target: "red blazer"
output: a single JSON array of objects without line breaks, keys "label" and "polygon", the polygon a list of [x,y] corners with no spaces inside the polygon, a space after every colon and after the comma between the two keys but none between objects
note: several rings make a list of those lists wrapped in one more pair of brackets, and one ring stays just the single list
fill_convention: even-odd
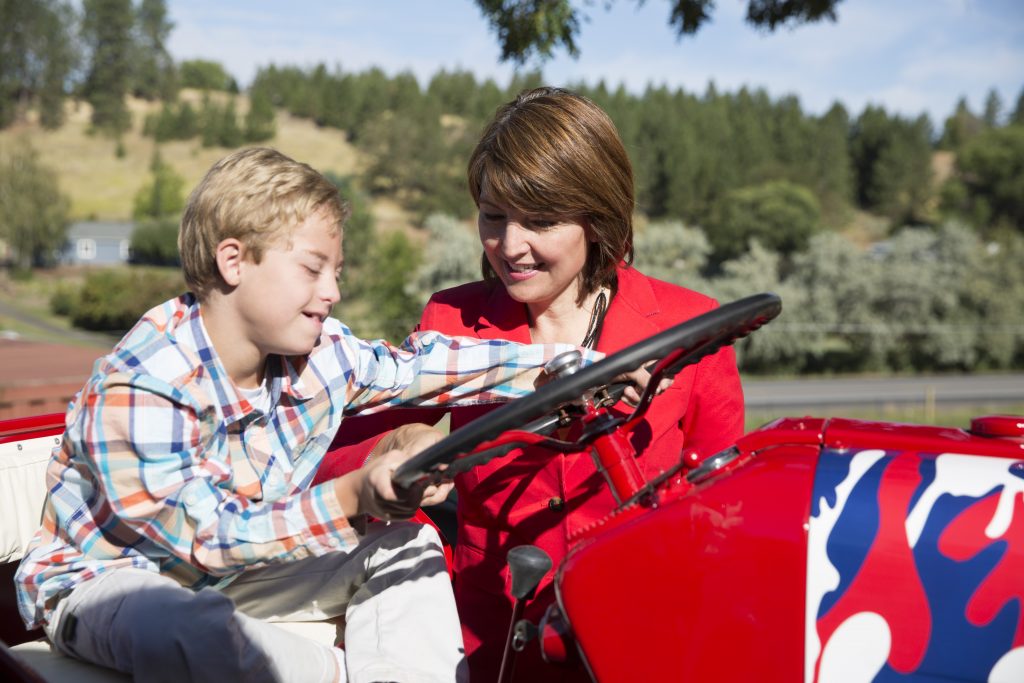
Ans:
[{"label": "red blazer", "polygon": [[[509,548],[529,543],[543,548],[557,565],[568,551],[567,538],[578,529],[600,519],[614,508],[613,497],[589,454],[555,454],[532,447],[492,461],[457,477],[458,533],[455,551],[455,590],[473,680],[496,680],[511,613],[510,582],[505,559]],[[648,478],[677,463],[683,448],[708,456],[732,444],[743,432],[744,402],[733,350],[730,346],[681,371],[670,388],[654,401],[643,424],[634,431],[632,439],[641,468]],[[696,292],[645,276],[630,266],[618,269],[618,288],[606,314],[597,350],[610,354],[715,307],[717,302]],[[511,299],[499,283],[475,282],[439,292],[429,299],[418,328],[447,334],[531,342],[525,305]],[[381,415],[346,419],[317,479],[331,478],[360,465],[382,432],[406,421],[436,422],[442,414],[435,410],[391,410]],[[553,570],[542,582],[526,614],[535,622],[553,600]],[[516,666],[516,679],[560,680],[543,674],[539,661],[519,655]],[[492,405],[451,410],[452,430],[493,409]]]}]

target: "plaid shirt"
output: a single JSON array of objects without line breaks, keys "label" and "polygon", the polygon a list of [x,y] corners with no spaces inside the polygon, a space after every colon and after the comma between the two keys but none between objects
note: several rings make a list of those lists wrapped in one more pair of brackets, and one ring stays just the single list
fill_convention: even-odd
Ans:
[{"label": "plaid shirt", "polygon": [[344,416],[398,405],[474,404],[512,398],[532,392],[535,368],[556,353],[573,347],[558,345],[519,345],[502,341],[450,338],[430,331],[412,336],[400,350],[382,341],[363,342],[338,320],[327,319],[316,349],[307,357],[269,357],[266,372],[271,407],[265,414],[243,398],[228,377],[202,325],[199,303],[189,294],[150,310],[111,352],[96,363],[93,374],[68,411],[63,444],[55,450],[46,473],[48,492],[42,523],[18,569],[16,580],[21,617],[30,628],[49,620],[58,600],[84,581],[111,570],[129,566],[163,573],[194,589],[225,583],[246,568],[309,557],[352,547],[358,542],[331,484],[309,485]]}]

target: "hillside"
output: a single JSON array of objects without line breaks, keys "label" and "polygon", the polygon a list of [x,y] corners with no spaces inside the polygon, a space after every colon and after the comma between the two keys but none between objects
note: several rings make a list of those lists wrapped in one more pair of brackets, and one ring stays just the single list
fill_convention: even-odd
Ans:
[{"label": "hillside", "polygon": [[[146,114],[159,109],[161,103],[132,99],[129,104],[134,126],[123,138],[125,154],[121,159],[116,156],[116,141],[89,133],[90,106],[84,102],[69,102],[66,124],[56,131],[45,131],[32,119],[0,131],[0,147],[5,147],[20,137],[27,138],[45,163],[57,171],[61,190],[71,198],[71,219],[130,220],[134,194],[149,180],[149,166],[157,143],[141,134]],[[336,129],[318,127],[312,122],[280,112],[277,118],[277,136],[266,144],[322,170],[344,175],[357,174],[363,162],[358,151],[347,142],[343,132]],[[211,164],[228,152],[223,148],[203,148],[198,138],[190,141],[162,143],[160,149],[163,159],[183,176],[188,191],[196,184]],[[384,201],[374,207],[379,228],[386,229],[407,225],[408,219],[394,202]],[[249,103],[245,96],[238,96],[236,102],[240,115],[244,115]],[[187,91],[181,96],[198,104],[200,93]]]}]

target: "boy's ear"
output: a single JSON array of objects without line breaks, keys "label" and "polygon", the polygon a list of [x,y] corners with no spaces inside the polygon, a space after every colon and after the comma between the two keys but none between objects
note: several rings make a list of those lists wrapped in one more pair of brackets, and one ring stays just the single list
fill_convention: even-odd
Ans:
[{"label": "boy's ear", "polygon": [[228,285],[233,287],[238,285],[240,281],[241,266],[245,255],[244,245],[237,238],[228,238],[223,240],[217,245],[215,254],[218,270],[224,282]]}]

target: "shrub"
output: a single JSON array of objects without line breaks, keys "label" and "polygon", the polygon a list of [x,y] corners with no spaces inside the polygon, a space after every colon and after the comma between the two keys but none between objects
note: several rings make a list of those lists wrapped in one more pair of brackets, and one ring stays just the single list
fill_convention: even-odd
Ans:
[{"label": "shrub", "polygon": [[167,269],[120,268],[98,270],[88,274],[71,312],[72,323],[77,327],[95,331],[122,332],[131,328],[147,310],[185,291],[180,271]]}]

